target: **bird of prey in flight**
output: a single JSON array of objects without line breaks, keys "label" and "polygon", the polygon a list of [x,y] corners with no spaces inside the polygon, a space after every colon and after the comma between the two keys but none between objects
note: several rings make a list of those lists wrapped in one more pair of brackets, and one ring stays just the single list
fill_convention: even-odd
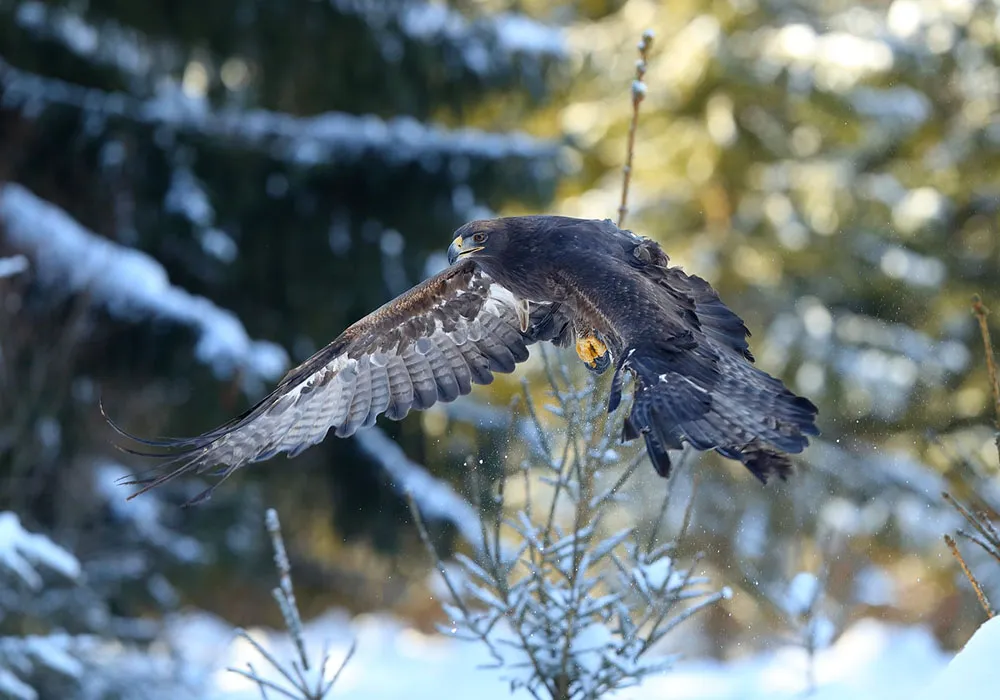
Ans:
[{"label": "bird of prey in flight", "polygon": [[740,461],[763,483],[773,474],[784,480],[792,469],[787,453],[801,453],[816,430],[816,407],[755,366],[747,341],[749,331],[706,281],[669,265],[668,257],[656,242],[618,228],[613,222],[542,215],[474,221],[459,228],[448,252],[450,266],[350,326],[335,340],[287,374],[272,392],[242,415],[198,437],[144,441],[111,424],[124,436],[158,451],[127,451],[166,460],[128,483],[142,487],[133,497],[183,474],[213,472],[222,478],[195,500],[201,500],[238,468],[286,452],[290,458],[324,439],[330,430],[342,438],[374,424],[380,413],[395,421],[439,401],[448,402],[470,392],[473,384],[490,384],[496,372],[509,373],[529,357],[528,346],[545,340],[561,347],[574,345],[579,358],[595,373],[614,367],[608,412],[618,409],[625,377],[634,379],[631,405],[624,423],[622,440],[643,439],[656,473],[667,477],[672,466],[668,452],[687,445]]}]

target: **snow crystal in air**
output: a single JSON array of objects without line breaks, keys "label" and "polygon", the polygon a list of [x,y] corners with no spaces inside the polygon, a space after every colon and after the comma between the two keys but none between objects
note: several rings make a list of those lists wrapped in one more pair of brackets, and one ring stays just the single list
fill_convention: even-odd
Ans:
[{"label": "snow crystal in air", "polygon": [[482,541],[481,521],[474,508],[457,494],[448,484],[433,477],[425,468],[409,459],[400,447],[379,428],[373,427],[356,432],[354,439],[367,456],[377,462],[387,473],[392,483],[398,490],[411,496],[426,517],[452,522],[467,541],[479,548]]}]

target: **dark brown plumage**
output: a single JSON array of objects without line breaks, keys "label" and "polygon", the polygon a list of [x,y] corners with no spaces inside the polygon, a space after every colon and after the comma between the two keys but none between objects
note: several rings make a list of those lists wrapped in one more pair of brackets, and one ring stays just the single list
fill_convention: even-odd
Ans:
[{"label": "dark brown plumage", "polygon": [[632,406],[625,421],[623,441],[643,437],[656,472],[666,477],[671,467],[668,451],[687,444],[741,461],[762,482],[774,473],[785,479],[791,468],[785,453],[800,453],[816,430],[814,404],[789,392],[780,381],[753,367],[744,322],[724,305],[707,282],[668,265],[668,258],[656,243],[619,229],[612,222],[535,215],[472,222],[460,228],[448,252],[451,266],[355,323],[329,345],[289,373],[270,394],[243,415],[208,433],[189,439],[146,441],[116,430],[145,445],[165,449],[168,460],[151,474],[129,482],[143,486],[139,494],[184,473],[218,470],[223,480],[239,467],[285,452],[291,457],[323,439],[331,428],[341,438],[373,424],[381,412],[392,419],[471,392],[471,384],[489,384],[495,372],[511,372],[528,357],[528,345],[545,340],[565,347],[575,341],[579,355],[595,372],[615,365],[608,411],[618,408],[626,375],[635,378]]}]

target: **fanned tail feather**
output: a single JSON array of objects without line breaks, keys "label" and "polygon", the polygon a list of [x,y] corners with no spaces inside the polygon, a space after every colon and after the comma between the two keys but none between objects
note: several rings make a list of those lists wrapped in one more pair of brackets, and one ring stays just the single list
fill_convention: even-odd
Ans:
[{"label": "fanned tail feather", "polygon": [[[808,436],[819,435],[815,420],[817,409],[811,402],[792,393],[778,380],[753,366],[727,349],[721,350],[708,346],[672,348],[654,344],[629,349],[612,385],[620,392],[619,373],[628,368],[635,377],[634,399],[623,433],[623,441],[642,436],[657,474],[668,476],[671,464],[666,450],[679,449],[684,442],[700,450],[714,450],[725,457],[739,461],[764,484],[772,475],[784,480],[792,473],[792,464],[787,455],[801,452],[808,444]],[[617,406],[618,400],[612,400],[609,409]]]},{"label": "fanned tail feather", "polygon": [[[99,399],[99,408],[102,415],[114,432],[125,439],[146,447],[159,448],[159,451],[139,449],[113,442],[114,447],[123,453],[135,456],[165,460],[150,469],[119,478],[115,483],[125,486],[139,486],[139,489],[127,496],[125,500],[130,500],[188,473],[206,473],[216,463],[205,461],[212,457],[210,449],[215,442],[243,420],[249,417],[257,407],[213,430],[196,437],[184,438],[143,438],[127,431],[109,417],[104,407],[103,401]],[[182,505],[185,507],[195,505],[209,499],[216,488],[232,475],[241,465],[222,466],[213,473],[219,479]]]}]

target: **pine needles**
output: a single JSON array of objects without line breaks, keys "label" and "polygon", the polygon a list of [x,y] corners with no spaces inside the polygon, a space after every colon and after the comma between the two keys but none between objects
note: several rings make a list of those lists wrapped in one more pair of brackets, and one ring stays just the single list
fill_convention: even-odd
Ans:
[{"label": "pine needles", "polygon": [[338,668],[328,677],[327,670],[330,658],[326,651],[322,654],[318,668],[313,668],[306,650],[301,617],[299,612],[292,582],[289,562],[277,513],[274,509],[268,509],[265,516],[265,523],[272,542],[275,565],[279,575],[279,586],[274,588],[272,593],[281,611],[288,633],[295,646],[298,658],[286,665],[272,654],[245,630],[237,630],[237,635],[249,643],[282,680],[278,682],[261,675],[249,661],[246,670],[232,667],[228,670],[252,681],[257,685],[264,700],[268,700],[270,692],[291,700],[322,700],[327,697],[354,653],[355,645],[351,646]]},{"label": "pine needles", "polygon": [[[414,502],[410,505],[419,532],[452,598],[443,608],[451,621],[439,630],[455,638],[484,644],[512,689],[524,688],[535,698],[589,700],[637,683],[645,676],[669,668],[671,657],[652,658],[650,651],[664,636],[695,614],[729,595],[728,590],[712,591],[708,580],[695,574],[696,561],[683,567],[674,559],[675,543],[658,544],[631,526],[615,530],[605,525],[611,511],[621,507],[623,490],[645,458],[642,452],[623,458],[617,439],[622,425],[607,416],[604,393],[592,375],[581,388],[572,381],[568,367],[542,353],[552,404],[540,408],[525,384],[523,394],[531,437],[525,462],[499,482],[493,501],[480,507],[493,513],[492,523],[483,520],[482,548],[475,558],[459,555],[460,575],[445,569]],[[472,493],[480,493],[478,471],[471,467]],[[509,493],[515,485],[523,501],[513,509]],[[563,425],[554,432],[547,412]]]}]

